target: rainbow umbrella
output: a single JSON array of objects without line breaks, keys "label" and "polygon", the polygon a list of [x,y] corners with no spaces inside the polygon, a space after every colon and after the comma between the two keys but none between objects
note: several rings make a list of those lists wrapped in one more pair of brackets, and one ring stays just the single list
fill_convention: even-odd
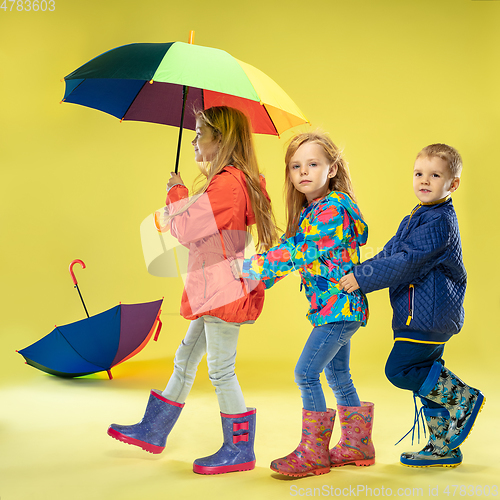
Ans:
[{"label": "rainbow umbrella", "polygon": [[133,304],[120,304],[108,310],[73,323],[57,326],[48,334],[29,346],[18,351],[25,359],[25,363],[50,374],[65,378],[74,378],[102,371],[106,371],[112,380],[111,368],[131,358],[142,350],[153,335],[156,341],[162,324],[160,318],[162,300],[152,302]]},{"label": "rainbow umbrella", "polygon": [[66,88],[63,102],[78,104],[100,110],[123,120],[144,121],[180,127],[175,171],[177,171],[183,127],[195,130],[195,115],[184,116],[184,109],[207,109],[213,106],[230,106],[243,111],[251,121],[254,133],[277,135],[290,128],[309,122],[290,98],[272,79],[254,67],[235,58],[223,50],[180,42],[163,43],[136,43],[115,48],[94,58],[65,77]]},{"label": "rainbow umbrella", "polygon": [[83,261],[77,259],[71,262],[69,269],[73,282],[83,304],[87,317],[77,322],[55,327],[52,331],[33,344],[17,352],[23,356],[27,364],[47,373],[61,377],[70,378],[83,376],[106,370],[110,379],[112,379],[111,368],[129,359],[141,351],[147,344],[153,335],[156,342],[162,326],[160,316],[163,299],[151,302],[134,304],[120,304],[96,315],[89,316],[72,267],[77,263],[86,268]]}]

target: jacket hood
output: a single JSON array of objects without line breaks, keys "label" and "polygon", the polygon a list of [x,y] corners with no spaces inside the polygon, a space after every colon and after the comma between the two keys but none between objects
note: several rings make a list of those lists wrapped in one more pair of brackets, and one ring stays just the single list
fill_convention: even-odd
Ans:
[{"label": "jacket hood", "polygon": [[326,196],[317,201],[316,204],[312,203],[308,206],[315,206],[319,208],[325,207],[332,203],[340,204],[346,211],[353,223],[355,238],[358,245],[362,246],[366,244],[368,236],[368,227],[366,223],[363,219],[358,207],[348,195],[342,192],[332,191]]},{"label": "jacket hood", "polygon": [[[244,194],[246,201],[246,210],[245,214],[246,220],[247,227],[256,223],[255,215],[252,208],[250,198],[248,192],[245,174],[237,168],[231,165],[224,167],[223,171],[226,171],[232,175],[242,185]],[[260,173],[260,186],[263,193],[268,200],[271,201],[266,189],[266,182],[264,176]]]}]

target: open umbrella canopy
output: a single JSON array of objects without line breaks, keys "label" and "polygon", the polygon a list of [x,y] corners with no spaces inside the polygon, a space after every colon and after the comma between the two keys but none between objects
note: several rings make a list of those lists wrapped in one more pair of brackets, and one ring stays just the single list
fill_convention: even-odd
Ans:
[{"label": "open umbrella canopy", "polygon": [[156,330],[154,340],[157,340],[161,325],[160,317],[162,300],[152,302],[136,304],[120,304],[104,312],[64,326],[56,326],[52,332],[30,346],[18,351],[25,359],[27,364],[48,373],[62,377],[77,377],[103,371],[107,371],[110,378],[112,378],[110,370],[114,366],[125,361],[142,350]]},{"label": "open umbrella canopy", "polygon": [[[183,89],[190,88],[185,105],[189,108],[207,109],[211,107],[224,105],[236,108],[246,113],[250,120],[255,133],[277,135],[290,128],[309,122],[286,93],[269,77],[254,67],[236,59],[223,50],[180,42],[163,43],[136,43],[115,48],[96,57],[65,77],[66,87],[63,101],[82,105],[100,110],[123,120],[133,120],[180,126],[183,106]],[[184,121],[184,127],[195,130],[195,117],[188,113]]]}]

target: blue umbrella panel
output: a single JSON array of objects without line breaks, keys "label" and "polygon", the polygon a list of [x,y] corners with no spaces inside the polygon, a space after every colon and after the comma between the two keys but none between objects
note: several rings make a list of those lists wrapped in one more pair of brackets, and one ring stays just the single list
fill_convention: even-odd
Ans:
[{"label": "blue umbrella panel", "polygon": [[142,350],[155,332],[154,340],[157,340],[162,324],[160,318],[162,300],[152,302],[136,304],[120,304],[104,312],[64,326],[56,326],[52,332],[30,346],[18,351],[25,359],[26,363],[49,374],[69,378],[82,376],[106,370],[111,380],[111,368],[127,360]]}]

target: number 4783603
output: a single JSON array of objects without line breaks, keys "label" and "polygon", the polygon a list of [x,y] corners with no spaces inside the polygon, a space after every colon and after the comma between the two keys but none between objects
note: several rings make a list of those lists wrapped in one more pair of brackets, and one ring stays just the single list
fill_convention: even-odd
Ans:
[{"label": "number 4783603", "polygon": [[3,0],[0,6],[0,10],[12,12],[12,11],[27,12],[32,11],[36,12],[41,11],[41,12],[50,11],[50,12],[55,11],[55,0]]}]

